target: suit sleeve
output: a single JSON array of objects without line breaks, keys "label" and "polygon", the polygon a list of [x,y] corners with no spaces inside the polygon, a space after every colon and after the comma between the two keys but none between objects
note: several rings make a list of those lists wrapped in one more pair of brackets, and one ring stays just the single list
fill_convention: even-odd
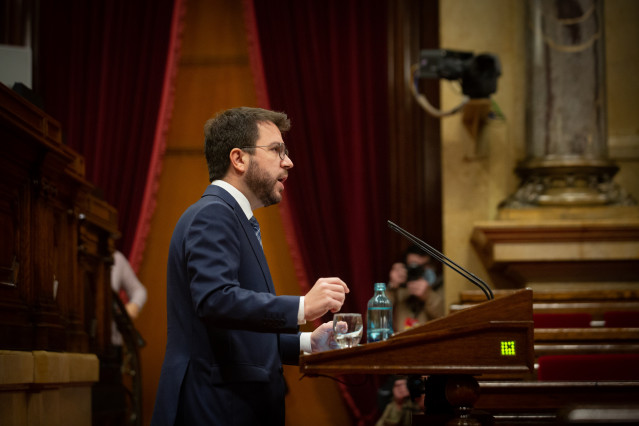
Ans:
[{"label": "suit sleeve", "polygon": [[282,362],[287,365],[299,365],[300,347],[300,333],[295,334],[284,334],[280,335],[281,346],[280,349],[280,355]]},{"label": "suit sleeve", "polygon": [[263,269],[240,220],[231,207],[222,202],[206,204],[195,214],[186,234],[185,243],[185,253],[192,302],[197,315],[216,327],[268,332],[298,333],[297,314],[299,303],[299,296],[277,296],[268,291],[269,271]]}]

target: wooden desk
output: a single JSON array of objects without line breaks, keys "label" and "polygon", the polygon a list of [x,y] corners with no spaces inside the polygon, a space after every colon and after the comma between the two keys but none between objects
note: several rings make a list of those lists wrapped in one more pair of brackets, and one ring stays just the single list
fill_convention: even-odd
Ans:
[{"label": "wooden desk", "polygon": [[520,378],[528,376],[533,369],[533,340],[532,295],[530,290],[521,290],[508,296],[486,302],[394,335],[386,341],[367,344],[353,348],[337,350],[302,356],[300,360],[300,371],[306,375],[323,374],[419,374],[428,376],[426,401],[435,403],[426,406],[426,414],[433,424],[442,424],[450,420],[455,424],[477,424],[470,416],[473,404],[479,396],[480,388],[475,376],[500,374],[505,377]]}]

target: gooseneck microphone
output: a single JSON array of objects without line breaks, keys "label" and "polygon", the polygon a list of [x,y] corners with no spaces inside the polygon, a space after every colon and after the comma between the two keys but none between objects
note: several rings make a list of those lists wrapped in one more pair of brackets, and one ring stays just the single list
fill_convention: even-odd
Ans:
[{"label": "gooseneck microphone", "polygon": [[423,241],[389,220],[387,222],[389,227],[412,242],[435,259],[449,267],[480,288],[486,296],[488,300],[494,299],[493,293],[489,286],[485,282],[438,251]]}]

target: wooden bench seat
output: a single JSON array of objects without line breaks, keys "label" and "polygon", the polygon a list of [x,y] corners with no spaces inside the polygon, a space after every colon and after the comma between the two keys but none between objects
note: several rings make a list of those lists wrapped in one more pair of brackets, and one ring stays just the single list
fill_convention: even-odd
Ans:
[{"label": "wooden bench seat", "polygon": [[639,353],[639,328],[611,328],[601,327],[599,328],[542,329],[534,329],[534,349],[536,358],[547,355],[570,354],[628,353]]},{"label": "wooden bench seat", "polygon": [[[584,290],[568,290],[564,289],[554,290],[533,290],[533,302],[599,302],[608,301],[612,302],[625,301],[639,302],[639,288],[637,289],[618,289]],[[486,300],[484,293],[480,290],[466,290],[459,293],[460,298],[459,304],[473,303],[479,303]],[[493,290],[495,298],[504,297],[518,290]]]},{"label": "wooden bench seat", "polygon": [[[471,417],[482,426],[503,425],[567,425],[574,424],[569,415],[576,410],[599,409],[608,411],[609,418],[589,419],[592,424],[603,424],[608,426],[620,424],[637,424],[639,420],[639,381],[493,381],[479,380],[480,389],[479,396],[475,402]],[[413,414],[412,425],[447,425],[452,416],[452,414],[427,414]]]},{"label": "wooden bench seat", "polygon": [[[533,290],[533,314],[548,313],[586,313],[591,315],[594,326],[604,326],[605,313],[618,312],[639,312],[639,290],[612,290]],[[485,301],[485,295],[479,290],[460,291],[459,302],[450,306],[450,311],[455,312]],[[494,290],[495,299],[511,294],[515,290]]]},{"label": "wooden bench seat", "polygon": [[573,381],[480,381],[480,397],[474,404],[475,410],[484,411],[491,414],[495,420],[495,424],[567,424],[561,420],[566,411],[574,407],[605,406],[612,407],[619,406],[639,408],[639,381],[601,381],[595,382]]},{"label": "wooden bench seat", "polygon": [[[587,322],[566,316],[560,322],[571,325],[563,327],[535,327],[534,335],[535,372],[525,380],[515,380],[489,376],[479,377],[480,395],[474,406],[475,413],[488,413],[495,425],[570,424],[564,414],[573,407],[631,407],[623,413],[639,413],[639,380],[635,379],[636,371],[634,366],[630,366],[634,380],[580,380],[570,377],[565,380],[537,380],[538,361],[559,358],[577,359],[575,366],[583,359],[591,359],[612,354],[611,360],[620,353],[635,357],[639,352],[639,328],[635,326],[605,327],[604,317],[606,312],[639,312],[639,290],[574,290],[533,291],[533,315],[538,314],[589,314],[592,319],[589,327]],[[480,291],[471,290],[460,293],[459,303],[451,305],[451,312],[458,311],[485,301],[485,295]],[[513,290],[495,290],[495,299],[511,294]],[[598,424],[618,424],[605,421]],[[539,320],[539,324],[553,324]],[[579,373],[581,368],[575,368],[574,372]],[[633,420],[639,425],[639,418]],[[636,318],[633,313],[628,318]]]},{"label": "wooden bench seat", "polygon": [[556,380],[604,381],[630,380],[639,382],[639,353],[615,353],[608,352],[596,354],[570,354],[548,355],[539,357],[537,375],[539,381]]}]

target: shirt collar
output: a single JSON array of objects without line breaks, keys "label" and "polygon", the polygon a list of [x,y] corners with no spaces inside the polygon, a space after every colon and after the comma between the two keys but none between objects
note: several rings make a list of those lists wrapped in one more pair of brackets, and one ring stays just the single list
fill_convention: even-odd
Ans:
[{"label": "shirt collar", "polygon": [[247,218],[250,219],[253,215],[248,199],[244,195],[244,194],[228,182],[221,180],[215,180],[210,184],[220,187],[224,189],[235,199],[242,209]]}]

